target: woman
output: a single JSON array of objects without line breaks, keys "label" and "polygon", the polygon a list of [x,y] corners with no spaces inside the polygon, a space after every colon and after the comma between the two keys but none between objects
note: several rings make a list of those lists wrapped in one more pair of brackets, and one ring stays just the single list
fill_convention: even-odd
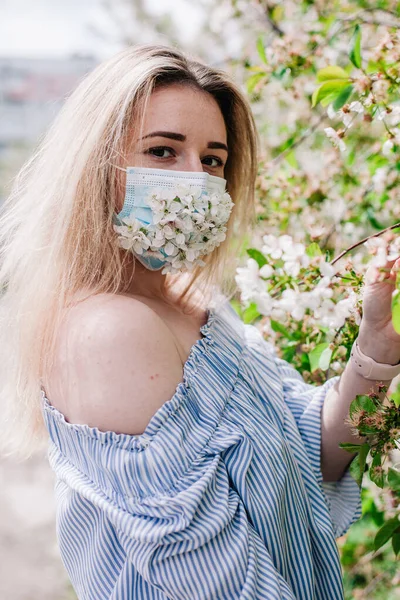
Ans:
[{"label": "woman", "polygon": [[[49,459],[56,474],[57,528],[62,557],[78,597],[85,600],[178,599],[340,599],[343,595],[336,540],[360,514],[359,489],[346,468],[352,457],[338,447],[338,442],[357,441],[344,423],[351,400],[399,370],[400,342],[389,321],[394,270],[386,281],[368,285],[357,351],[341,376],[318,388],[305,384],[296,371],[273,354],[255,327],[243,325],[227,301],[234,244],[252,223],[256,152],[255,129],[248,105],[235,85],[223,73],[186,58],[177,50],[152,45],[127,49],[95,69],[72,94],[32,160],[20,173],[1,221],[2,350],[2,395],[4,406],[9,400],[7,449],[12,443],[27,447],[41,434],[42,414],[50,438]],[[364,371],[370,357],[374,360],[372,373]]]}]

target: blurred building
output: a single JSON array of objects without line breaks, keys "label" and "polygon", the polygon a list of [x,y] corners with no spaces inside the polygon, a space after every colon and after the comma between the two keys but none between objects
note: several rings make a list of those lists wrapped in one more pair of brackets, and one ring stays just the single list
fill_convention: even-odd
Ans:
[{"label": "blurred building", "polygon": [[97,65],[97,60],[90,56],[74,55],[66,58],[42,58],[0,57],[0,153],[16,143],[31,145],[35,143],[59,110],[64,100],[77,85],[84,75],[93,69]]},{"label": "blurred building", "polygon": [[8,194],[12,179],[29,155],[59,110],[65,99],[74,89],[82,78],[97,65],[98,60],[91,56],[74,55],[64,58],[44,58],[0,57],[0,206]]}]

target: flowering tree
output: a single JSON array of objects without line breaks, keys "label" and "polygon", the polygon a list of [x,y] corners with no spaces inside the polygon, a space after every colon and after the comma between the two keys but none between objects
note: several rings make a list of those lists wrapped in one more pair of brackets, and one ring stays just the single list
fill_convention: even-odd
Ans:
[{"label": "flowering tree", "polygon": [[[397,1],[328,2],[305,0],[300,2],[231,2],[237,17],[258,32],[242,63],[247,75],[246,84],[259,124],[263,145],[258,181],[258,230],[250,248],[246,248],[247,261],[236,273],[241,296],[235,306],[246,322],[258,324],[281,356],[293,364],[309,382],[321,383],[333,374],[341,374],[349,357],[362,315],[363,282],[367,269],[375,277],[381,277],[388,260],[400,255],[400,243],[396,226],[400,220],[398,189],[400,174],[400,7]],[[395,556],[400,552],[400,466],[398,450],[400,446],[400,390],[394,385],[390,391],[380,387],[381,395],[358,396],[352,403],[348,419],[360,436],[366,435],[367,442],[342,447],[357,454],[351,465],[351,472],[360,485],[364,477],[364,506],[380,514],[372,551],[379,553],[390,539]],[[393,295],[393,324],[400,331],[400,281],[398,277],[397,289]],[[367,586],[350,597],[367,598],[378,582],[374,577]]]}]

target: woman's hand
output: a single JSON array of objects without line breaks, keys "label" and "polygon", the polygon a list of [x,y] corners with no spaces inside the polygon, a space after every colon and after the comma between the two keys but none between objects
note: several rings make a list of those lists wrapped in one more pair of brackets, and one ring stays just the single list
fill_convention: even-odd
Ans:
[{"label": "woman's hand", "polygon": [[358,338],[359,346],[362,352],[379,363],[396,364],[400,361],[400,336],[395,330],[392,323],[392,313],[391,309],[392,297],[396,281],[396,274],[400,269],[400,258],[388,262],[384,268],[378,268],[374,266],[369,267],[365,276],[365,285],[363,297],[363,315]]}]

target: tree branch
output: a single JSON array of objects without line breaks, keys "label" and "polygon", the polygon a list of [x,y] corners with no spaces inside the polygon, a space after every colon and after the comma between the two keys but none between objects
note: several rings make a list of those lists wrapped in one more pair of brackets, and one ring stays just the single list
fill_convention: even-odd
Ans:
[{"label": "tree branch", "polygon": [[400,228],[400,223],[391,226],[381,231],[376,234],[371,235],[354,244],[345,250],[336,257],[329,263],[332,265],[336,263],[336,262],[349,252],[359,246],[363,244],[370,239],[381,236],[383,234],[388,231],[398,228]]},{"label": "tree branch", "polygon": [[262,8],[265,12],[264,11],[264,15],[273,32],[277,35],[281,37],[285,35],[285,33],[273,19],[270,14],[271,8],[266,1],[264,7],[262,0],[257,0],[258,4],[260,4]]},{"label": "tree branch", "polygon": [[[338,20],[342,22],[356,21],[357,20],[367,24],[378,25],[382,25],[391,28],[400,28],[400,20],[398,16],[394,13],[390,11],[377,8],[367,8],[359,11],[359,12],[349,15],[338,16]],[[375,13],[382,14],[387,17],[391,17],[389,21],[384,19],[376,19]],[[370,14],[372,16],[367,16]]]}]

